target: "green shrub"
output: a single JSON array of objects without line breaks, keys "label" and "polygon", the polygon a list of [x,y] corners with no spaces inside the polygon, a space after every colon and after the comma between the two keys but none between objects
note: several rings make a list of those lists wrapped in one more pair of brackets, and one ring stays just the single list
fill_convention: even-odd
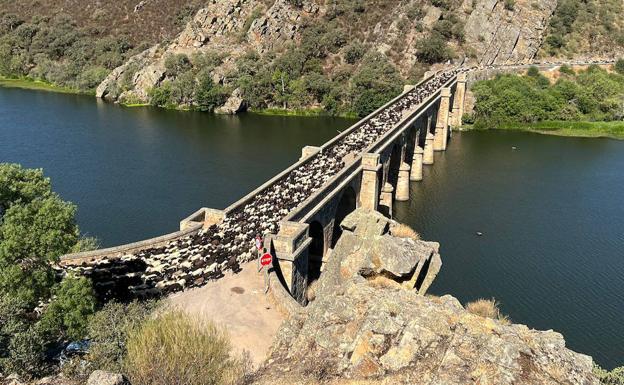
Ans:
[{"label": "green shrub", "polygon": [[515,7],[515,0],[504,0],[504,7],[506,10],[513,11]]},{"label": "green shrub", "polygon": [[439,32],[434,32],[423,38],[417,42],[417,55],[420,61],[431,64],[446,61],[452,57],[445,38]]},{"label": "green shrub", "polygon": [[108,303],[91,317],[88,324],[88,334],[92,343],[89,353],[86,357],[92,370],[105,370],[115,372],[123,372],[123,362],[127,353],[127,341],[129,334],[137,330],[140,326],[158,306],[157,302],[135,302],[125,304],[113,302]]},{"label": "green shrub", "polygon": [[351,80],[352,85],[351,90],[353,97],[353,107],[358,116],[363,117],[369,114],[399,94],[402,90],[403,80],[397,69],[393,66],[385,55],[378,53],[371,53],[364,58],[361,67],[354,75]]},{"label": "green shrub", "polygon": [[54,291],[55,296],[46,309],[40,322],[41,325],[48,334],[54,337],[72,341],[82,339],[86,336],[88,317],[95,312],[96,303],[94,290],[89,279],[82,277],[67,276]]},{"label": "green shrub", "polygon": [[183,54],[170,54],[165,57],[164,65],[168,76],[175,77],[182,73],[187,71],[192,68],[192,64],[187,55]]},{"label": "green shrub", "polygon": [[601,368],[597,364],[594,367],[594,373],[599,379],[601,384],[606,385],[624,385],[624,366],[615,368],[611,371],[607,371]]},{"label": "green shrub", "polygon": [[218,85],[214,85],[209,72],[205,71],[198,74],[198,83],[195,92],[195,102],[197,105],[199,110],[204,111],[212,111],[216,108],[224,104],[227,98],[227,94],[223,88]]},{"label": "green shrub", "polygon": [[150,102],[152,106],[164,107],[170,105],[171,93],[172,95],[171,87],[169,82],[165,82],[160,86],[154,87],[148,91],[148,95]]},{"label": "green shrub", "polygon": [[30,305],[21,299],[0,293],[0,372],[7,373],[17,373],[22,376],[29,377],[37,376],[43,372],[45,368],[43,360],[44,338],[33,323],[33,316]]},{"label": "green shrub", "polygon": [[617,60],[614,66],[615,71],[620,74],[624,75],[624,58],[621,58]]},{"label": "green shrub", "polygon": [[131,333],[128,340],[126,366],[129,377],[133,385],[163,385],[178,384],[211,385],[232,384],[243,375],[243,367],[240,360],[233,356],[229,339],[225,331],[208,322],[204,322],[178,311],[166,313],[147,321],[137,330]]},{"label": "green shrub", "polygon": [[350,64],[354,64],[360,60],[364,55],[366,51],[366,47],[362,43],[358,41],[354,41],[345,47],[344,52],[344,57],[346,62]]}]

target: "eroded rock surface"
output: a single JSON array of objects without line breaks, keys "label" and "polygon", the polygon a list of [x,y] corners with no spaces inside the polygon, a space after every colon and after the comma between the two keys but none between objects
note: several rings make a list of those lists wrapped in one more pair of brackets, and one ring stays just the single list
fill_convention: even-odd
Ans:
[{"label": "eroded rock surface", "polygon": [[[537,331],[524,326],[482,317],[467,312],[455,297],[448,295],[437,297],[421,295],[408,285],[381,284],[370,277],[380,275],[398,279],[405,278],[405,271],[413,266],[437,253],[437,244],[409,239],[398,239],[385,234],[386,225],[374,213],[368,220],[360,212],[357,225],[352,218],[346,220],[347,226],[321,276],[316,299],[308,305],[305,312],[291,317],[280,329],[271,355],[253,383],[260,384],[286,383],[291,384],[326,383],[330,384],[371,383],[396,384],[480,384],[504,385],[510,384],[569,384],[598,385],[592,373],[592,358],[567,349],[562,335],[553,331]],[[375,259],[379,240],[385,244],[395,243],[381,250],[398,252],[396,259]]]}]

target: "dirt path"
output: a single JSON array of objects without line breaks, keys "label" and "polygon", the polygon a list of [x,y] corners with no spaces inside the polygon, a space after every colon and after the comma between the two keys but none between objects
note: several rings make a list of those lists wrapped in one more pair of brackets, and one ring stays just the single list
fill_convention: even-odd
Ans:
[{"label": "dirt path", "polygon": [[237,274],[227,273],[225,277],[209,283],[202,287],[175,294],[169,297],[172,304],[192,314],[196,314],[203,318],[211,320],[226,327],[230,334],[232,343],[236,351],[248,350],[250,353],[255,367],[264,360],[267,354],[277,330],[284,318],[264,294],[264,283],[262,274],[257,272],[256,262],[250,262],[241,266],[243,270]]}]

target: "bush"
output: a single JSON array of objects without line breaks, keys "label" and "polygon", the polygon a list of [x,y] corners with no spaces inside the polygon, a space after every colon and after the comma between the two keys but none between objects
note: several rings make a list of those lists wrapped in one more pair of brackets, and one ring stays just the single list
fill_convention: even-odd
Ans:
[{"label": "bush", "polygon": [[93,370],[105,370],[113,372],[123,372],[123,362],[127,353],[127,340],[129,335],[137,330],[140,326],[158,306],[157,302],[135,302],[125,304],[111,302],[107,303],[104,307],[93,315],[88,324],[88,334],[92,343],[89,353],[86,358]]},{"label": "bush", "polygon": [[451,58],[451,54],[449,49],[447,46],[446,40],[439,32],[433,32],[427,37],[423,38],[417,42],[417,55],[420,60],[426,63],[432,64],[445,61]]},{"label": "bush", "polygon": [[133,385],[168,385],[173,384],[218,385],[232,384],[243,375],[243,364],[232,355],[230,342],[226,333],[211,323],[203,322],[180,311],[171,311],[148,321],[136,331],[130,334],[126,366],[129,377]]},{"label": "bush", "polygon": [[209,71],[202,71],[198,76],[198,83],[195,92],[195,102],[197,105],[199,110],[204,111],[212,111],[216,108],[224,104],[227,99],[227,95],[222,86],[214,85],[211,77]]},{"label": "bush", "polygon": [[515,7],[515,0],[504,0],[504,7],[506,10],[513,11]]},{"label": "bush", "polygon": [[187,71],[192,68],[191,63],[187,55],[183,54],[168,54],[165,59],[164,65],[168,76],[175,77],[182,73]]},{"label": "bush", "polygon": [[18,298],[0,294],[0,372],[7,373],[17,373],[22,376],[29,377],[37,376],[42,373],[45,367],[43,359],[44,338],[32,322],[33,316],[29,304]]},{"label": "bush", "polygon": [[366,51],[366,47],[360,41],[355,41],[345,47],[344,52],[344,57],[346,62],[350,64],[354,64],[360,60],[364,55]]},{"label": "bush", "polygon": [[171,87],[169,82],[165,82],[164,84],[159,87],[155,87],[148,91],[148,95],[150,100],[150,104],[153,106],[164,107],[170,105],[171,93],[172,95]]},{"label": "bush", "polygon": [[40,322],[42,326],[51,337],[71,340],[73,341],[82,339],[86,336],[88,317],[95,312],[96,303],[94,290],[89,279],[81,277],[66,276],[59,286],[54,290],[55,296],[46,309]]},{"label": "bush", "polygon": [[420,240],[421,238],[419,234],[413,229],[409,226],[405,224],[397,224],[392,226],[390,230],[391,235],[396,237],[403,238],[407,238],[415,240]]},{"label": "bush", "polygon": [[617,60],[614,66],[615,71],[620,74],[623,74],[624,76],[624,58],[621,58]]},{"label": "bush", "polygon": [[471,313],[482,317],[500,320],[506,323],[510,322],[509,318],[501,313],[499,307],[500,304],[494,299],[479,299],[475,301],[471,302],[466,305],[466,310]]},{"label": "bush", "polygon": [[595,365],[593,371],[600,381],[601,384],[606,385],[624,385],[624,366],[615,368],[611,371],[607,371],[603,369],[596,365]]},{"label": "bush", "polygon": [[355,112],[361,117],[366,116],[399,94],[402,90],[403,81],[397,69],[393,66],[385,55],[378,53],[371,53],[365,57],[359,70],[351,79],[352,83],[353,103]]}]

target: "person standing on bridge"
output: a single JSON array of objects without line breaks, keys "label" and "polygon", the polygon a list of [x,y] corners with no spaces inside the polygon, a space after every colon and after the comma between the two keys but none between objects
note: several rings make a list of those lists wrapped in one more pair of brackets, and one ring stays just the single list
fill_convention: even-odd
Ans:
[{"label": "person standing on bridge", "polygon": [[258,233],[257,232],[255,239],[255,245],[257,250],[258,266],[258,271],[260,271],[261,270],[260,259],[262,255],[263,251],[263,241],[260,234]]}]

